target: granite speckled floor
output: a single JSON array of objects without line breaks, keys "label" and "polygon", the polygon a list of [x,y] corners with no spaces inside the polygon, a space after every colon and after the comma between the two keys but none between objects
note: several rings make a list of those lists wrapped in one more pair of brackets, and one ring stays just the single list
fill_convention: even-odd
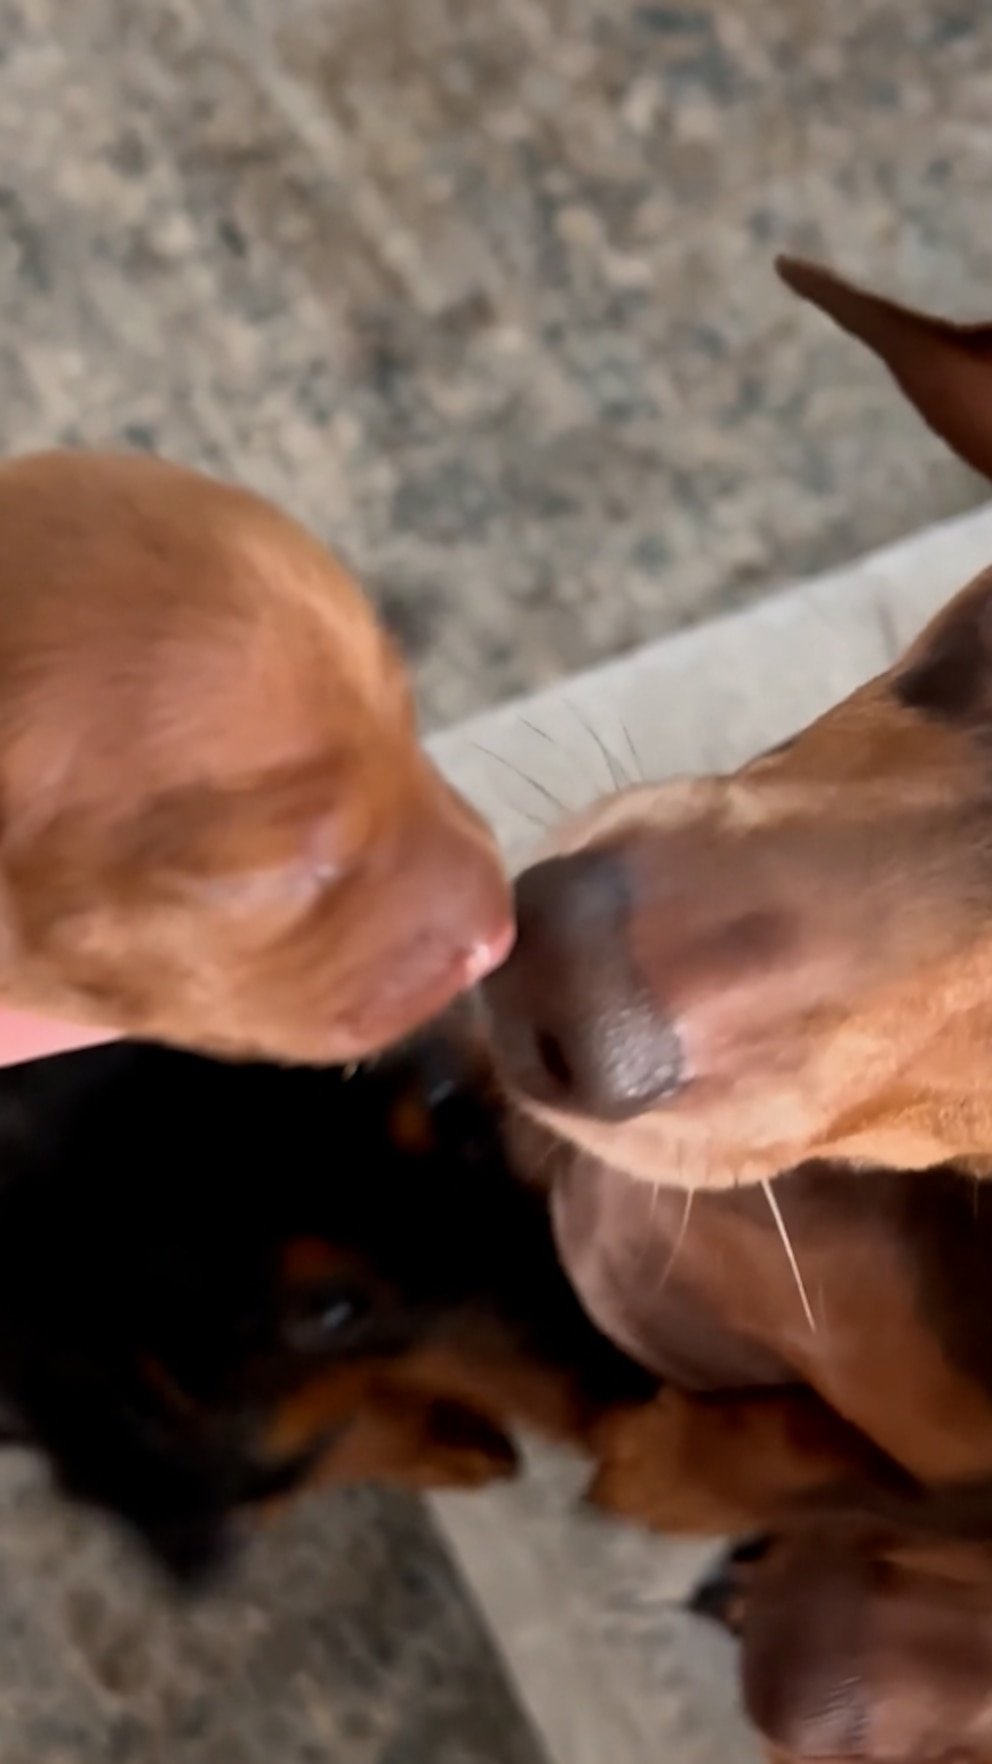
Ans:
[{"label": "granite speckled floor", "polygon": [[232,1586],[192,1606],[168,1597],[124,1548],[83,1517],[54,1506],[27,1464],[18,1461],[5,1471],[0,1556],[0,1756],[5,1764],[269,1764],[532,1764],[540,1754],[505,1684],[495,1658],[440,1549],[425,1544],[422,1518],[414,1503],[355,1490],[304,1507],[257,1543]]},{"label": "granite speckled floor", "polygon": [[[942,455],[869,364],[776,288],[768,263],[777,246],[824,253],[913,297],[977,315],[991,301],[992,11],[979,1],[749,0],[616,5],[608,0],[130,0],[0,0],[0,445],[13,450],[65,440],[153,447],[241,476],[291,505],[355,561],[416,661],[427,719],[441,723],[978,500],[976,481]],[[88,1525],[52,1512],[20,1465],[5,1477],[0,1507],[0,1755],[5,1763],[249,1764],[536,1764],[539,1754],[431,1528],[415,1506],[365,1497],[319,1503],[260,1546],[243,1585],[193,1618],[175,1615]]]},{"label": "granite speckled floor", "polygon": [[152,0],[0,0],[0,441],[19,448],[59,438],[156,446],[245,476],[305,514],[361,567],[418,661],[428,717],[438,723],[714,610],[784,576],[833,563],[976,498],[975,484],[932,446],[864,360],[778,290],[768,264],[776,246],[825,253],[923,299],[979,310],[989,282],[988,186],[992,167],[992,13],[977,0],[831,0],[616,4],[598,0]]}]

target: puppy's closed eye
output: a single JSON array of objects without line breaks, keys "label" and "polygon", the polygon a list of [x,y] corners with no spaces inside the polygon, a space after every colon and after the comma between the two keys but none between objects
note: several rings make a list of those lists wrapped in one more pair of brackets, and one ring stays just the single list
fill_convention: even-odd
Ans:
[{"label": "puppy's closed eye", "polygon": [[348,875],[348,866],[326,858],[300,857],[270,867],[221,875],[195,885],[198,898],[220,907],[225,911],[248,916],[274,912],[295,916],[309,911]]},{"label": "puppy's closed eye", "polygon": [[252,910],[287,904],[304,907],[350,875],[368,847],[370,829],[369,808],[356,784],[354,763],[344,754],[319,755],[309,762],[273,769],[263,777],[247,777],[224,788],[206,783],[163,793],[126,826],[116,830],[116,858],[146,875],[150,872],[196,889],[199,898],[215,896],[222,904]]}]

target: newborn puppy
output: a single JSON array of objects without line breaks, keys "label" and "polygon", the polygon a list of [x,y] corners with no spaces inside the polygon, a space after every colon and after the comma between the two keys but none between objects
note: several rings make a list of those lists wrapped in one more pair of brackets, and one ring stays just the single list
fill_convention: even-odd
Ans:
[{"label": "newborn puppy", "polygon": [[259,1510],[314,1480],[379,1480],[417,1487],[474,1486],[514,1472],[512,1430],[520,1422],[582,1444],[606,1407],[653,1394],[656,1384],[591,1325],[558,1264],[544,1195],[514,1179],[489,1081],[458,1031],[433,1031],[346,1081],[340,1072],[231,1064],[127,1042],[0,1072],[0,1409],[9,1435],[40,1448],[66,1492],[122,1518],[173,1572],[188,1577],[210,1566]]},{"label": "newborn puppy", "polygon": [[346,573],[310,536],[268,503],[198,474],[149,458],[51,454],[0,465],[0,997],[17,1009],[225,1054],[314,1062],[353,1059],[405,1033],[493,967],[511,939],[508,891],[492,839],[475,813],[445,784],[417,743],[408,681],[390,643]]}]

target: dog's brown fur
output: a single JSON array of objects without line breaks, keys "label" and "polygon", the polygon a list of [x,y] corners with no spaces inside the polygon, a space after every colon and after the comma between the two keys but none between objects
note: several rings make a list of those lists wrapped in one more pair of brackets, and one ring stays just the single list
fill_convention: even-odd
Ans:
[{"label": "dog's brown fur", "polygon": [[[611,868],[608,912],[579,864],[548,865],[532,925],[521,911],[519,951],[491,994],[498,1044],[533,1113],[577,1149],[562,1158],[555,1203],[562,1254],[594,1317],[629,1351],[671,1382],[647,1408],[605,1417],[597,1433],[596,1499],[659,1528],[776,1530],[779,1541],[749,1580],[742,1621],[748,1705],[779,1758],[989,1759],[992,1745],[992,1331],[988,1281],[992,1251],[992,1089],[992,570],[964,589],[895,666],[797,737],[731,776],[648,788],[615,797],[561,832],[554,851],[606,860]],[[992,478],[992,327],[961,328],[895,307],[813,266],[786,262],[783,278],[876,350],[929,422],[970,463]],[[590,1103],[589,1047],[617,1048],[616,997],[580,995],[616,969],[615,952],[637,979],[634,1020],[679,1047],[667,1093],[608,1115]],[[571,915],[587,955],[571,977],[567,1019],[554,1011],[571,890],[582,884],[587,913]],[[534,1047],[551,1050],[551,1073],[535,1072]],[[581,1061],[568,1040],[582,1024]]]},{"label": "dog's brown fur", "polygon": [[0,466],[0,998],[7,1004],[220,1052],[300,1060],[349,1059],[387,1042],[445,1003],[506,947],[510,914],[491,835],[435,771],[417,744],[409,686],[393,648],[347,574],[306,532],[261,499],[189,471],[146,458],[51,453]]},{"label": "dog's brown fur", "polygon": [[[813,1158],[909,1170],[952,1160],[983,1175],[992,1170],[992,1097],[987,1082],[987,1050],[992,1028],[992,569],[961,592],[889,672],[865,686],[797,737],[728,777],[678,781],[614,795],[556,833],[554,853],[608,853],[623,867],[631,899],[623,951],[680,1041],[684,1080],[676,1094],[622,1122],[598,1122],[577,1093],[543,1111],[556,1130],[634,1175],[696,1189],[765,1179]],[[879,301],[811,265],[784,262],[785,279],[879,351],[930,422],[968,460],[992,477],[992,327],[958,328]],[[518,957],[502,983],[525,991],[534,963],[524,923]],[[541,1019],[542,999],[525,1000],[521,1008]],[[555,992],[545,962],[539,991]]]},{"label": "dog's brown fur", "polygon": [[[813,1157],[909,1169],[955,1160],[985,1175],[992,1167],[992,1097],[986,1085],[986,1050],[992,1031],[992,781],[981,711],[947,720],[905,701],[904,682],[937,665],[949,639],[979,645],[992,602],[992,573],[964,593],[893,672],[866,686],[781,751],[753,762],[729,778],[693,780],[621,794],[562,832],[556,850],[618,852],[634,895],[627,934],[632,960],[680,1034],[687,1080],[676,1095],[625,1121],[602,1123],[581,1109],[544,1108],[544,1118],[559,1132],[634,1175],[691,1188],[718,1188],[768,1178]],[[518,958],[507,973],[528,974],[527,921],[522,923]]]},{"label": "dog's brown fur", "polygon": [[956,1760],[983,1761],[992,1756],[992,1555],[987,1544],[927,1544],[855,1522],[823,1530],[813,1526],[777,1540],[753,1571],[743,1622],[743,1683],[746,1706],[754,1722],[771,1741],[771,1758],[882,1759],[905,1764]]}]

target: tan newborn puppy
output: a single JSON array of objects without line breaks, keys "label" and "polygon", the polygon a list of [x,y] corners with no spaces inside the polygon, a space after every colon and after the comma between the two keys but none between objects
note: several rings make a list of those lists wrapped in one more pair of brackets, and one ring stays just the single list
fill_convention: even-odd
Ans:
[{"label": "tan newborn puppy", "polygon": [[[0,999],[19,1010],[230,1054],[318,1062],[354,1059],[403,1034],[493,967],[512,937],[508,890],[490,833],[443,780],[418,745],[408,680],[390,642],[346,572],[312,537],[264,500],[196,473],[148,458],[49,453],[0,465]],[[0,1026],[0,1059],[51,1050],[52,1028],[24,1019],[25,1044],[11,1056],[9,1025]],[[91,1037],[66,1029],[62,1046]]]}]

